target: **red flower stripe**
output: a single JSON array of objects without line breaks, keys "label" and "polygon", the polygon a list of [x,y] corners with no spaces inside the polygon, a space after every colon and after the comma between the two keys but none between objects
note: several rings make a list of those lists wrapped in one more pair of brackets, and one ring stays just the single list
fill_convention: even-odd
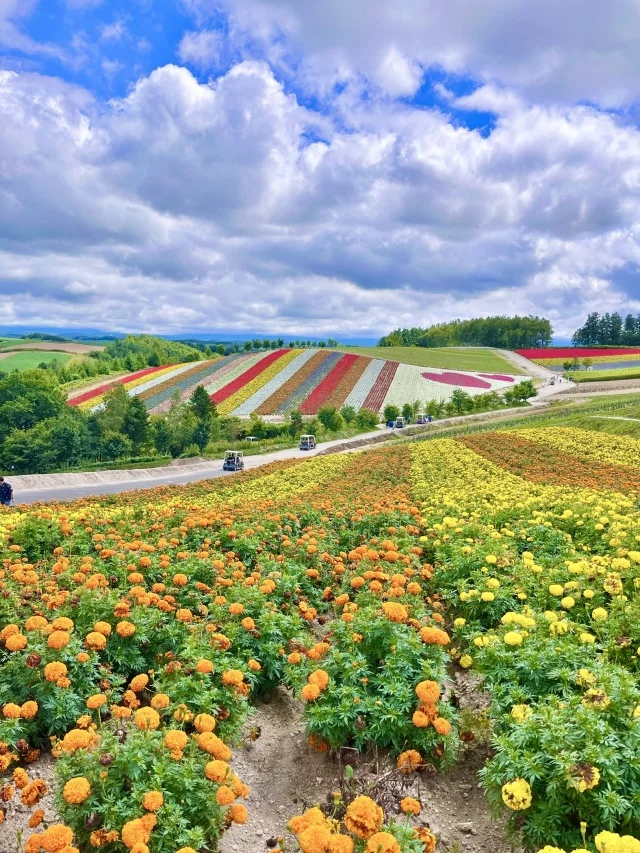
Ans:
[{"label": "red flower stripe", "polygon": [[358,358],[358,354],[345,354],[330,371],[327,375],[315,388],[301,405],[300,410],[302,414],[316,414],[320,408],[335,389],[346,373]]},{"label": "red flower stripe", "polygon": [[372,359],[366,356],[358,356],[357,359],[351,366],[329,396],[322,404],[339,408],[343,406],[347,398],[363,374]]},{"label": "red flower stripe", "polygon": [[217,404],[222,402],[241,389],[247,384],[259,375],[271,365],[289,351],[288,349],[281,349],[270,353],[234,380],[223,387],[211,395],[211,400]]},{"label": "red flower stripe", "polygon": [[291,377],[286,381],[261,405],[256,409],[256,413],[260,415],[274,415],[280,407],[289,401],[296,391],[316,370],[320,368],[329,355],[328,350],[321,350],[314,353],[310,359]]},{"label": "red flower stripe", "polygon": [[107,392],[118,384],[126,384],[135,380],[152,374],[160,370],[166,369],[169,365],[161,365],[147,368],[126,376],[114,382],[107,383],[68,400],[69,406],[75,406],[99,396]]},{"label": "red flower stripe", "polygon": [[511,383],[515,382],[514,381],[513,377],[506,375],[501,374],[479,373],[479,376],[487,378],[494,380],[507,382]]},{"label": "red flower stripe", "polygon": [[596,348],[580,347],[570,348],[551,347],[547,348],[540,348],[516,350],[516,353],[530,359],[545,359],[562,358],[571,359],[575,357],[581,358],[590,357],[624,355],[635,355],[640,354],[640,348],[636,347],[604,348]]},{"label": "red flower stripe", "polygon": [[421,375],[427,379],[438,383],[460,387],[491,389],[491,384],[485,380],[471,375],[454,372],[433,373],[426,372]]},{"label": "red flower stripe", "polygon": [[373,387],[367,396],[363,408],[376,412],[379,412],[399,366],[399,362],[393,361],[386,361]]}]

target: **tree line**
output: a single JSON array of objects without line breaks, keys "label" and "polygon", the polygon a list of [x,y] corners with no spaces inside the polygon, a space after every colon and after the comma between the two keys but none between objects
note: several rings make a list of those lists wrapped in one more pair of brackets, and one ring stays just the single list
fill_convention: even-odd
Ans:
[{"label": "tree line", "polygon": [[588,316],[584,325],[575,331],[572,337],[572,343],[576,346],[635,346],[640,345],[640,313],[636,316],[630,313],[623,319],[619,312],[607,313],[601,315],[597,312],[592,312]]},{"label": "tree line", "polygon": [[466,346],[481,346],[511,349],[549,346],[553,338],[553,329],[548,319],[532,316],[516,316],[512,317],[497,316],[467,320],[456,320],[427,327],[399,328],[381,338],[378,347],[414,346],[431,347]]}]

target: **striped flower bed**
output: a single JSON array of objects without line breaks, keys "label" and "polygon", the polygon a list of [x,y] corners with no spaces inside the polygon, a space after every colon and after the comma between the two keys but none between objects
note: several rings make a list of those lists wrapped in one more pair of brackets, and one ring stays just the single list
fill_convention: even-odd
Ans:
[{"label": "striped flower bed", "polygon": [[358,356],[356,360],[350,366],[334,389],[324,402],[323,405],[339,409],[344,405],[345,401],[364,373],[371,361],[371,358],[366,356]]},{"label": "striped flower bed", "polygon": [[364,371],[362,375],[344,401],[343,405],[351,406],[358,410],[363,407],[366,399],[368,395],[374,386],[386,362],[381,359],[372,359]]},{"label": "striped flower bed", "polygon": [[109,382],[73,397],[68,400],[68,404],[74,407],[93,400],[102,396],[118,384],[126,384],[145,377],[160,371],[165,371],[174,367],[160,366],[162,367],[149,367],[126,376],[114,382]]},{"label": "striped flower bed", "polygon": [[260,415],[274,415],[282,404],[295,392],[298,387],[308,379],[320,365],[324,362],[328,355],[327,350],[311,351],[311,357],[297,372],[258,407],[255,411]]},{"label": "striped flower bed", "polygon": [[291,395],[288,399],[283,402],[277,410],[275,414],[283,415],[292,411],[298,409],[312,391],[327,375],[341,358],[343,353],[335,352],[326,353],[326,357],[322,362],[296,390]]},{"label": "striped flower bed", "polygon": [[229,362],[222,370],[216,373],[209,382],[204,383],[206,391],[211,395],[223,387],[232,380],[242,375],[243,372],[258,362],[264,357],[264,353],[239,354],[234,360]]},{"label": "striped flower bed", "polygon": [[[130,396],[138,396],[147,391],[153,388],[157,388],[161,384],[169,378],[164,372],[159,375],[157,374],[150,379],[131,389]],[[202,361],[194,363],[186,363],[174,369],[171,373],[171,378],[180,376],[193,369],[196,364],[200,365],[204,363]]]},{"label": "striped flower bed", "polygon": [[160,413],[169,410],[174,394],[179,393],[181,399],[185,399],[198,384],[205,384],[211,374],[224,368],[226,359],[220,359],[214,361],[200,362],[191,369],[176,377],[171,377],[159,385],[144,392],[140,396],[144,401],[149,411],[154,414]]},{"label": "striped flower bed", "polygon": [[279,376],[283,369],[296,359],[300,353],[300,349],[293,349],[288,351],[281,351],[280,357],[276,359],[243,387],[219,405],[218,410],[220,414],[225,415],[229,414],[238,406],[250,398],[266,384],[277,376]]},{"label": "striped flower bed", "polygon": [[265,355],[259,362],[243,372],[240,376],[225,385],[217,391],[210,395],[212,400],[218,405],[234,395],[238,391],[243,388],[272,364],[284,355],[289,350],[284,349],[271,352]]},{"label": "striped flower bed", "polygon": [[274,394],[302,368],[314,355],[314,350],[306,350],[301,352],[297,351],[299,354],[271,379],[251,396],[235,409],[231,414],[235,416],[247,416],[256,411]]},{"label": "striped flower bed", "polygon": [[321,382],[320,381],[299,408],[302,414],[316,414],[333,392],[352,366],[358,360],[358,356],[353,354],[344,354],[337,362]]},{"label": "striped flower bed", "polygon": [[386,361],[375,383],[364,402],[363,407],[375,412],[379,412],[383,407],[384,400],[392,383],[399,365],[399,363],[394,361]]},{"label": "striped flower bed", "polygon": [[[130,396],[136,392],[140,387],[148,382],[148,377],[140,376],[137,379],[120,382]],[[80,408],[85,411],[96,412],[104,407],[104,394],[86,403],[80,405]],[[157,370],[153,375],[160,382],[164,381],[169,376],[173,376],[176,371],[176,366],[166,366]],[[197,362],[198,365],[203,362]]]}]

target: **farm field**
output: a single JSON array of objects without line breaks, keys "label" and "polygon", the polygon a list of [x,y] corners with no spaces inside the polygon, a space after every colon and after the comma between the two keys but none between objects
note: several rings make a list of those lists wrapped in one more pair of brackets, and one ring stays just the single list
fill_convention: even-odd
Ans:
[{"label": "farm field", "polygon": [[103,346],[82,343],[68,342],[38,341],[11,341],[5,344],[5,348],[20,351],[30,350],[51,351],[64,352],[76,354],[85,354],[93,351],[105,349]]},{"label": "farm field", "polygon": [[[479,776],[487,799],[517,844],[527,851],[635,852],[640,831],[640,688],[638,684],[640,527],[640,442],[559,423],[436,439],[356,454],[280,463],[227,479],[48,506],[0,510],[3,594],[0,600],[0,765],[7,775],[1,802],[7,825],[23,828],[27,852],[102,849],[107,853],[186,853],[217,850],[224,832],[238,850],[257,849],[252,814],[270,812],[236,773],[251,776],[251,747],[262,735],[247,717],[252,706],[286,688],[299,700],[309,744],[300,760],[319,783],[334,774],[338,781],[312,801],[287,803],[270,817],[289,849],[312,853],[424,853],[455,848],[456,838],[440,843],[427,824],[440,825],[440,815],[429,813],[430,792],[455,769],[489,726],[493,745]],[[460,706],[450,688],[464,679],[480,680],[491,701],[482,711]],[[375,748],[379,780],[361,778],[358,757]],[[43,755],[52,747],[56,775],[47,783],[41,778]],[[507,839],[477,839],[476,851],[508,849]],[[37,810],[50,785],[58,794],[44,815]],[[339,775],[338,754],[354,768]],[[264,780],[279,770],[263,767]]]},{"label": "farm field", "polygon": [[[519,354],[531,359],[536,363],[560,373],[565,371],[565,363],[577,361],[576,366],[569,371],[573,381],[587,383],[611,380],[619,380],[640,378],[640,348],[588,348],[584,347],[568,348],[551,348],[546,349],[518,350]],[[584,365],[585,358],[588,363]]]},{"label": "farm field", "polygon": [[24,350],[20,352],[0,353],[0,371],[9,372],[15,370],[22,371],[37,368],[40,363],[56,361],[61,364],[70,360],[73,356],[69,353],[57,351],[58,352]]},{"label": "farm field", "polygon": [[[221,415],[248,416],[253,413],[283,418],[296,408],[306,415],[314,415],[324,406],[364,408],[380,413],[387,404],[402,404],[418,400],[424,405],[429,400],[448,401],[457,387],[472,395],[495,391],[502,392],[516,384],[519,378],[515,374],[453,371],[440,368],[429,369],[388,359],[324,349],[280,349],[274,351],[238,354],[190,363],[145,369],[116,380],[124,385],[130,395],[140,396],[151,413],[167,412],[177,392],[182,400],[187,399],[199,384],[204,386]],[[105,393],[115,384],[112,380],[85,390],[79,389],[70,395],[68,404],[93,412],[102,405]]]},{"label": "farm field", "polygon": [[395,360],[401,363],[422,366],[464,371],[521,374],[520,370],[509,361],[491,349],[481,348],[456,348],[448,347],[436,348],[414,347],[376,347],[342,346],[337,348],[344,352],[352,352],[365,356]]}]

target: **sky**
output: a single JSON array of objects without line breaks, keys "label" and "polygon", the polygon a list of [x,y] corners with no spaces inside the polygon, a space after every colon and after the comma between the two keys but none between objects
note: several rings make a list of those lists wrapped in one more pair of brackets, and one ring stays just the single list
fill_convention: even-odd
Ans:
[{"label": "sky", "polygon": [[558,338],[568,338],[592,310],[640,313],[640,2],[634,0],[348,0],[0,0],[0,327],[82,328],[172,334],[260,331],[288,335],[376,337],[392,329],[494,314],[534,314],[550,318]]}]

